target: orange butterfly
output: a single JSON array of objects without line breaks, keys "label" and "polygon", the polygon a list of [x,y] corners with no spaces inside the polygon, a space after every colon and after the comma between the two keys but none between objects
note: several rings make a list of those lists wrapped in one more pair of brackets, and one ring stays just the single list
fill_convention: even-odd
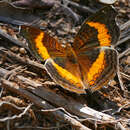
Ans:
[{"label": "orange butterfly", "polygon": [[120,33],[119,29],[115,21],[115,16],[116,18],[117,13],[112,6],[106,6],[90,17],[84,22],[76,36],[74,41],[71,46],[68,42],[65,47],[60,44],[57,40],[50,36],[48,34],[37,28],[25,26],[22,26],[22,31],[25,37],[28,41],[29,47],[33,54],[42,61],[46,60],[45,67],[48,73],[55,82],[60,85],[64,88],[68,90],[79,94],[86,93],[85,89],[88,89],[93,92],[99,89],[106,84],[113,78],[117,71],[117,63],[118,65],[117,56],[117,52],[110,46],[118,41]]}]

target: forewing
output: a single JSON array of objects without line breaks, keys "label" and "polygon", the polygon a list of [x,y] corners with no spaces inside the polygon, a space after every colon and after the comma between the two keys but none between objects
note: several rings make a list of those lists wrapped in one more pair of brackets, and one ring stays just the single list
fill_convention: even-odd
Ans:
[{"label": "forewing", "polygon": [[115,75],[117,71],[117,52],[115,50],[108,47],[103,47],[99,48],[95,48],[90,51],[83,52],[79,54],[78,59],[82,72],[82,78],[84,85],[87,88],[85,89],[90,89],[92,92],[97,90],[106,85]]},{"label": "forewing", "polygon": [[22,26],[21,31],[24,37],[27,39],[29,48],[34,56],[41,60],[42,61],[43,61],[51,57],[62,56],[64,57],[66,55],[65,52],[65,48],[59,43],[58,42],[58,41],[46,33],[39,29],[34,27],[28,26],[30,27],[26,26]]},{"label": "forewing", "polygon": [[79,49],[84,49],[89,48],[87,49],[99,46],[111,46],[111,45],[116,43],[119,37],[120,32],[115,20],[117,13],[113,7],[111,6],[106,6],[97,12],[93,15],[91,16],[86,20],[85,21],[81,27],[81,28],[77,34],[75,38],[74,42],[72,46],[73,46],[74,50],[79,51]]}]

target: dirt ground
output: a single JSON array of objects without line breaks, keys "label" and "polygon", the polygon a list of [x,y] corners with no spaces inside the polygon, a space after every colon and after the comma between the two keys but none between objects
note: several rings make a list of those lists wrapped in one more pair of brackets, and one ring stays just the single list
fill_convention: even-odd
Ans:
[{"label": "dirt ground", "polygon": [[[21,26],[15,25],[15,22],[20,25],[19,21],[14,20],[18,18],[23,20],[24,18],[23,11],[20,15],[13,17],[14,19],[3,19],[11,16],[7,15],[1,18],[1,12],[0,15],[0,84],[0,130],[48,130],[95,130],[93,129],[102,130],[125,130],[130,129],[130,0],[119,0],[113,4],[118,13],[117,19],[121,32],[120,38],[115,48],[118,51],[119,67],[120,72],[110,81],[108,85],[93,93],[88,92],[80,95],[67,91],[55,83],[50,77],[44,68],[44,61],[42,63],[31,54],[26,41],[19,32]],[[84,20],[93,14],[105,5],[95,0],[70,0],[72,1],[64,0],[55,0],[53,1],[45,0],[46,4],[36,4],[32,7],[32,3],[27,4],[18,4],[13,0],[15,6],[21,5],[27,8],[27,19],[22,23],[28,23],[32,20],[36,20],[40,17],[42,21],[38,26],[44,31],[48,33],[60,42],[64,44],[68,43],[73,43],[74,37],[80,28]],[[10,9],[7,4],[5,9],[9,12],[10,11],[15,14],[16,10]],[[0,11],[2,10],[1,5],[0,6]]]}]

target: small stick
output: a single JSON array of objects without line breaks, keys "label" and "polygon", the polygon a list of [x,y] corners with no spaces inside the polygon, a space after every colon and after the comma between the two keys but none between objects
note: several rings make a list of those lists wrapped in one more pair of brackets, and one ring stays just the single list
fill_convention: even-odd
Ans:
[{"label": "small stick", "polygon": [[73,7],[82,12],[87,13],[89,12],[93,14],[94,13],[96,12],[96,8],[95,10],[90,8],[90,7],[85,6],[81,5],[80,5],[77,3],[67,0],[64,1],[67,1],[68,5],[69,5]]}]

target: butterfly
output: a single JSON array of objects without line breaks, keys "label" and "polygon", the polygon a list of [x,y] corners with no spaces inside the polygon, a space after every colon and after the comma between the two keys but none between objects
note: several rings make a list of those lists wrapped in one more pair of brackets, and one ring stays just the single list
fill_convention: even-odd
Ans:
[{"label": "butterfly", "polygon": [[112,6],[106,6],[101,9],[84,21],[72,44],[66,43],[65,47],[55,39],[43,31],[37,28],[30,26],[22,26],[21,29],[24,36],[28,40],[28,45],[33,55],[42,61],[45,61],[45,68],[48,73],[53,80],[59,85],[64,88],[72,92],[79,94],[86,93],[86,90],[93,92],[108,84],[108,83],[115,75],[117,71],[117,67],[118,63],[116,50],[112,46],[119,40],[120,31],[115,20],[117,13]]}]

